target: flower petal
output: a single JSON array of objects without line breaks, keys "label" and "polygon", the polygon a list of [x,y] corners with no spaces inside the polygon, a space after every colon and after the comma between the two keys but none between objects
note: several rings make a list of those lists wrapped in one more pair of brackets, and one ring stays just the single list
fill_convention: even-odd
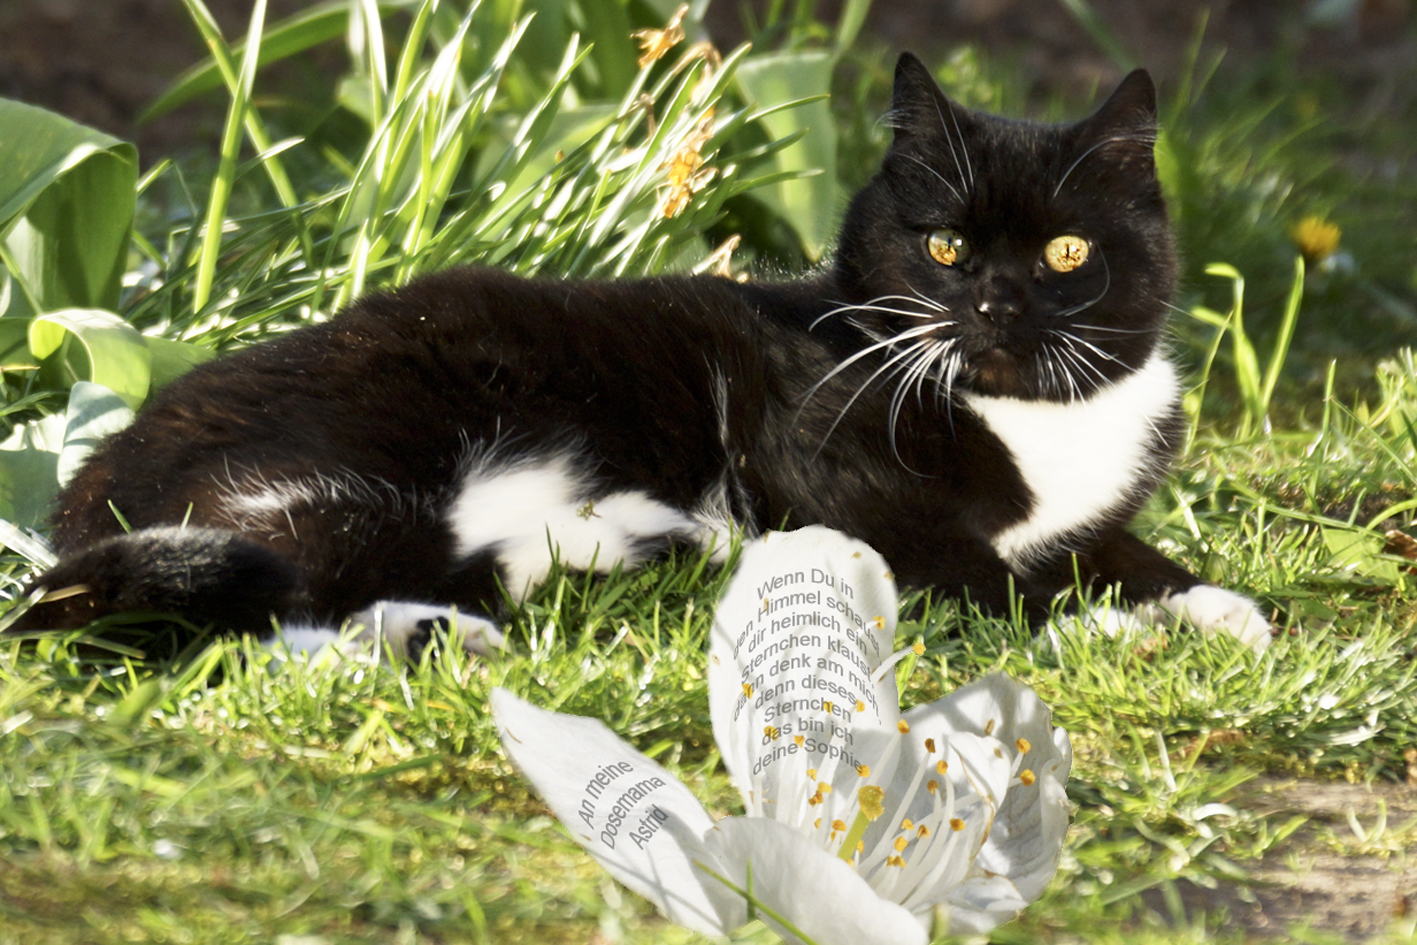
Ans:
[{"label": "flower petal", "polygon": [[786,533],[773,531],[746,546],[737,570],[716,611],[709,665],[710,710],[718,746],[750,813],[776,814],[769,806],[805,787],[802,770],[874,763],[849,751],[854,735],[870,730],[894,731],[899,718],[897,694],[890,674],[878,682],[871,675],[892,652],[897,606],[895,583],[884,560],[866,544],[819,525]]},{"label": "flower petal", "polygon": [[1012,919],[1029,903],[1005,876],[977,876],[969,879],[951,891],[946,901],[949,912],[949,932],[955,935],[985,933]]},{"label": "flower petal", "polygon": [[[824,851],[782,824],[762,818],[725,818],[709,831],[703,840],[719,861],[729,865],[727,872],[719,874],[742,889],[749,890],[748,870],[751,865],[751,894],[759,907],[771,910],[817,945],[925,945],[929,938],[923,925],[907,910],[878,896],[848,863]],[[791,945],[804,941],[761,910],[758,915]]]},{"label": "flower petal", "polygon": [[575,839],[620,882],[656,905],[671,921],[704,934],[720,935],[747,922],[743,901],[707,876],[695,863],[722,870],[701,839],[715,822],[684,784],[651,759],[621,740],[599,721],[540,709],[499,687],[492,692],[491,702],[504,750]]},{"label": "flower petal", "polygon": [[1022,748],[1021,738],[1028,747],[1017,767],[1031,772],[1035,779],[1033,785],[1019,784],[1010,788],[996,814],[994,825],[975,862],[981,869],[1008,877],[1026,901],[1037,900],[1053,877],[1069,823],[1070,806],[1065,790],[1073,753],[1066,731],[1051,725],[1049,709],[1030,688],[1003,674],[991,674],[959,689],[939,701],[915,708],[906,717],[914,732],[942,728],[952,732],[986,734],[1010,749]]}]

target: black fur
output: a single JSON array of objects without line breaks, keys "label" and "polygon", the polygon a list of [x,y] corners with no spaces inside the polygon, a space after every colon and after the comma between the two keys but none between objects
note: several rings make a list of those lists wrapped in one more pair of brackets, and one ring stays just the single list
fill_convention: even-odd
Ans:
[{"label": "black fur", "polygon": [[[1005,564],[990,539],[1028,515],[1034,500],[1007,448],[960,399],[964,392],[1066,403],[1140,369],[1157,347],[1175,277],[1173,249],[1152,159],[1154,91],[1145,73],[1131,74],[1096,115],[1070,126],[1014,122],[970,112],[942,96],[922,64],[907,54],[897,68],[891,149],[880,172],[849,206],[833,265],[796,282],[743,284],[708,276],[605,282],[529,280],[478,267],[446,271],[362,300],[334,319],[200,367],[159,393],[131,427],[104,442],[61,496],[54,535],[64,563],[38,580],[51,590],[81,584],[90,591],[33,609],[23,626],[74,626],[102,613],[134,608],[174,611],[230,628],[260,631],[277,618],[335,622],[377,600],[393,598],[484,609],[495,603],[496,549],[459,559],[445,516],[472,456],[573,451],[588,463],[591,501],[627,489],[687,511],[721,486],[735,521],[749,530],[824,522],[879,549],[901,579],[1004,609],[1014,589],[1035,614],[1073,580],[1121,584],[1132,600],[1152,599],[1198,581],[1123,530],[1158,482],[1177,443],[1181,414],[1173,403],[1146,445],[1152,462],[1104,514],[1053,541],[1025,567]],[[245,523],[222,503],[233,485],[242,483],[307,483],[277,518]],[[1086,265],[1066,275],[1040,262],[1046,241],[1062,233],[1082,233],[1096,249]],[[964,265],[943,267],[925,250],[929,232],[947,225],[967,234],[974,253]],[[136,529],[125,537],[109,503]],[[1076,343],[1055,337],[1066,324]]]}]

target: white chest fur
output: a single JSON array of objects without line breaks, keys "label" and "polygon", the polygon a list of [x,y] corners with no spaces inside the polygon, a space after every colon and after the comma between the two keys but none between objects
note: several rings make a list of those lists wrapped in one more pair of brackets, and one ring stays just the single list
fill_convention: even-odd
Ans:
[{"label": "white chest fur", "polygon": [[1050,539],[1089,525],[1116,506],[1138,486],[1152,461],[1147,447],[1153,442],[1158,424],[1174,410],[1179,388],[1174,366],[1157,353],[1140,370],[1084,400],[1065,404],[965,394],[965,402],[1005,444],[1034,500],[1027,518],[993,537],[994,549],[1014,566],[1025,566]]}]

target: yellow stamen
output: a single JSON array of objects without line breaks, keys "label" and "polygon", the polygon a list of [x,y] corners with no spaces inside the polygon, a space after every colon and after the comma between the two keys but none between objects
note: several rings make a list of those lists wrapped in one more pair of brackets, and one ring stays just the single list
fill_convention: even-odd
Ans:
[{"label": "yellow stamen", "polygon": [[873,821],[883,815],[884,811],[883,804],[885,793],[881,787],[874,785],[865,785],[858,790],[858,802],[862,813],[868,820]]},{"label": "yellow stamen", "polygon": [[952,818],[949,823],[952,830],[958,832],[965,829],[965,822],[959,818]]},{"label": "yellow stamen", "polygon": [[764,733],[767,738],[776,741],[780,736],[780,729],[770,725],[765,727]]},{"label": "yellow stamen", "polygon": [[846,830],[846,825],[841,819],[834,819],[831,824],[833,831],[838,832]]},{"label": "yellow stamen", "polygon": [[817,785],[817,792],[823,794],[827,794],[832,792],[832,786],[825,782],[819,782]]},{"label": "yellow stamen", "polygon": [[798,735],[794,736],[794,740],[795,744],[799,747],[803,746],[804,742],[804,736]]},{"label": "yellow stamen", "polygon": [[1020,754],[1024,754],[1031,750],[1031,744],[1027,739],[1020,737],[1016,742],[1017,749]]},{"label": "yellow stamen", "polygon": [[924,743],[929,753],[934,753],[936,750],[936,744],[933,738],[927,738]]},{"label": "yellow stamen", "polygon": [[926,786],[929,793],[934,794],[938,787],[938,782],[932,779],[927,782]]},{"label": "yellow stamen", "polygon": [[830,701],[823,701],[823,708],[827,714],[831,714],[833,709],[833,703]]},{"label": "yellow stamen", "polygon": [[856,712],[865,712],[865,705],[863,701],[857,699],[856,706]]},{"label": "yellow stamen", "polygon": [[932,835],[928,825],[921,824],[917,830],[917,837],[922,838],[926,838]]},{"label": "yellow stamen", "polygon": [[742,686],[743,693],[745,697],[751,699],[754,692],[752,685],[745,682]]},{"label": "yellow stamen", "polygon": [[903,867],[907,864],[902,857],[896,855],[887,858],[886,864],[889,866]]},{"label": "yellow stamen", "polygon": [[906,837],[898,837],[893,845],[897,852],[903,852],[908,845],[909,841]]},{"label": "yellow stamen", "polygon": [[924,655],[925,649],[923,642],[917,642],[912,646],[912,651],[918,656]]},{"label": "yellow stamen", "polygon": [[872,618],[878,630],[884,630],[886,622],[884,616],[876,616]]},{"label": "yellow stamen", "polygon": [[948,763],[943,759],[936,763],[936,772],[942,775],[946,774],[948,767]]},{"label": "yellow stamen", "polygon": [[1030,786],[1035,783],[1036,777],[1031,769],[1023,769],[1020,773],[1019,777],[1021,782],[1024,786]]},{"label": "yellow stamen", "polygon": [[907,721],[903,719],[899,720],[897,725],[898,731],[902,734],[906,734],[910,731],[910,727]]},{"label": "yellow stamen", "polygon": [[807,769],[806,773],[811,780],[816,780],[817,776],[817,772],[816,769]]},{"label": "yellow stamen", "polygon": [[904,818],[899,829],[903,831],[908,831],[914,829],[914,825],[912,820],[908,818]]},{"label": "yellow stamen", "polygon": [[870,776],[871,770],[869,766],[864,764],[859,764],[856,769],[859,777],[866,778]]}]

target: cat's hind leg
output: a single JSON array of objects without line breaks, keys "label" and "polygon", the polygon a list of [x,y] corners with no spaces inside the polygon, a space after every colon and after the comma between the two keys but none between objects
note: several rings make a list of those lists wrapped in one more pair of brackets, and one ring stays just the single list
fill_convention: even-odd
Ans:
[{"label": "cat's hind leg", "polygon": [[484,616],[461,611],[456,607],[408,601],[380,600],[349,616],[342,628],[299,621],[282,622],[277,634],[268,641],[272,645],[294,653],[303,652],[313,654],[330,647],[341,650],[350,645],[360,649],[384,648],[393,656],[416,662],[426,647],[437,637],[477,655],[486,656],[504,647],[505,640],[496,623]]},{"label": "cat's hind leg", "polygon": [[458,608],[405,601],[381,600],[352,615],[349,623],[363,626],[355,639],[380,641],[395,654],[416,659],[437,633],[470,652],[485,656],[504,647],[505,640],[496,623],[485,617],[470,613],[459,612]]}]

